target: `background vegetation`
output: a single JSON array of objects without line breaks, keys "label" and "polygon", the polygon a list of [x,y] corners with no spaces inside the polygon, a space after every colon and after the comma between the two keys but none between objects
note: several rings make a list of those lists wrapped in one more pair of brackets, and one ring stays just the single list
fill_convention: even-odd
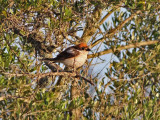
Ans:
[{"label": "background vegetation", "polygon": [[[16,120],[20,119],[33,120],[38,119],[42,120],[59,119],[87,119],[100,120],[107,119],[160,119],[160,100],[159,96],[160,90],[160,30],[160,9],[159,2],[155,0],[77,0],[0,0],[0,89],[0,118],[10,120]],[[57,72],[58,65],[51,63],[42,63],[38,58],[49,57],[54,57],[60,52],[69,46],[79,43],[80,42],[86,42],[92,49],[85,64],[81,69],[77,70],[81,77],[77,78],[75,73],[66,72],[58,68],[62,72]],[[89,84],[84,79],[92,80],[95,86]],[[64,67],[60,63],[60,67]]]}]

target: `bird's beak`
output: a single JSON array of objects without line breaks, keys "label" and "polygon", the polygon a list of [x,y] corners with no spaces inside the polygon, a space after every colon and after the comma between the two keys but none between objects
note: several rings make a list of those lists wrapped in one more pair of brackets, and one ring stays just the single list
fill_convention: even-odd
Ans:
[{"label": "bird's beak", "polygon": [[89,49],[88,47],[86,51],[91,51],[90,47]]}]

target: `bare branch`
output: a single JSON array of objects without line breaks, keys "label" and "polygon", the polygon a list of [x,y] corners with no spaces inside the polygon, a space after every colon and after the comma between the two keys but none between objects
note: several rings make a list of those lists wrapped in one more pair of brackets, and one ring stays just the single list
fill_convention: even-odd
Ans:
[{"label": "bare branch", "polygon": [[148,45],[155,44],[159,42],[160,42],[160,40],[155,40],[153,41],[148,41],[137,43],[130,44],[128,45],[119,47],[114,49],[115,50],[111,49],[105,50],[94,54],[88,55],[88,58],[92,58],[96,57],[110,53],[112,53],[116,51],[121,51],[122,50],[131,48],[135,48]]},{"label": "bare branch", "polygon": [[40,73],[36,74],[30,73],[19,74],[18,72],[18,74],[14,73],[2,73],[5,75],[12,77],[14,76],[19,77],[23,76],[32,77],[39,77],[52,76],[57,76],[55,75],[62,76],[76,76],[76,73],[72,72],[74,73],[68,72],[49,72],[47,73]]},{"label": "bare branch", "polygon": [[80,75],[75,73],[76,72],[50,72],[46,73],[40,73],[36,74],[30,73],[26,73],[22,74],[18,73],[19,74],[13,73],[3,73],[3,74],[11,77],[15,76],[13,77],[18,77],[25,76],[33,78],[31,77],[37,77],[42,78],[48,76],[66,76],[77,77],[81,78],[92,85],[93,85],[95,84],[91,82],[91,81],[84,77]]},{"label": "bare branch", "polygon": [[94,83],[86,78],[80,75],[76,75],[76,77],[78,77],[84,79],[84,80],[92,85],[94,85]]},{"label": "bare branch", "polygon": [[107,12],[109,13],[107,14],[100,20],[99,25],[103,24],[106,19],[117,9],[120,7],[116,6],[115,5],[115,9],[114,7],[111,11]]},{"label": "bare branch", "polygon": [[[93,35],[94,33],[95,35],[95,33],[101,24],[103,24],[103,23],[115,10],[116,9],[120,7],[115,6],[112,10],[107,13],[109,14],[107,14],[102,18],[98,24],[97,23],[93,23],[98,25],[93,27],[92,25],[92,28],[89,27],[85,29],[84,33],[82,37],[82,39],[88,42]],[[96,16],[96,14],[98,12],[99,12],[99,11],[95,12],[95,15],[97,19],[99,17],[100,20],[100,17],[101,16]],[[98,22],[98,21],[97,20],[97,22]]]},{"label": "bare branch", "polygon": [[119,30],[129,21],[134,17],[142,11],[137,11],[137,12],[133,14],[121,23],[114,29],[110,30],[107,34],[107,36],[112,36],[113,35]]},{"label": "bare branch", "polygon": [[[93,18],[96,18],[93,20],[87,19],[85,28],[84,29],[83,35],[82,36],[82,40],[87,43],[90,39],[95,33],[97,29],[98,28],[99,28],[98,24],[96,23],[98,23],[98,19],[99,20],[101,16],[100,17],[99,12],[101,15],[102,10],[100,7],[96,6],[96,7],[92,15]],[[90,23],[92,22],[96,22],[93,24],[97,24],[97,25],[96,26]]]},{"label": "bare branch", "polygon": [[[121,23],[115,28],[110,30],[110,31],[106,33],[105,37],[111,37],[112,36],[119,30],[129,21],[134,17],[142,11],[138,11],[134,14],[133,14]],[[92,46],[93,47],[100,43],[101,42],[105,40],[102,38],[98,40],[93,43]]]},{"label": "bare branch", "polygon": [[2,101],[6,99],[15,99],[20,98],[18,99],[25,100],[23,101],[29,103],[29,99],[28,99],[25,97],[16,96],[10,95],[5,95],[0,97],[0,101]]}]

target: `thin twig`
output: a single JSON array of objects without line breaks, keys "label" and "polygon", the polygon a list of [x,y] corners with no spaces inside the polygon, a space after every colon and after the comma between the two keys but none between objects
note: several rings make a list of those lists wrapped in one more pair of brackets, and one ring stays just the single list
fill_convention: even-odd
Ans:
[{"label": "thin twig", "polygon": [[74,77],[78,77],[83,79],[87,82],[94,86],[94,83],[90,80],[89,80],[86,78],[80,75],[77,75]]},{"label": "thin twig", "polygon": [[110,37],[114,35],[115,35],[115,33],[123,27],[128,21],[132,20],[133,16],[134,17],[142,11],[137,11],[137,12],[133,14],[125,20],[122,22],[117,26],[115,27],[117,28],[112,29],[107,32],[106,31],[106,35],[93,43],[92,46],[93,47],[100,43],[100,42],[104,41],[104,37],[107,38],[105,37]]}]

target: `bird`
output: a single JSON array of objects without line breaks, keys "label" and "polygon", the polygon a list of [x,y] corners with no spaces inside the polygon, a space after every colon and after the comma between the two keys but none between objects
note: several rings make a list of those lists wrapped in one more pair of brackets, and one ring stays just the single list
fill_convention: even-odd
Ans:
[{"label": "bird", "polygon": [[91,52],[91,49],[87,45],[86,43],[80,43],[80,44],[73,46],[69,47],[60,53],[54,58],[44,58],[40,60],[51,62],[50,61],[59,63],[63,63],[65,66],[70,67],[75,69],[80,67],[83,66],[83,65],[87,59],[87,56],[90,50]]}]

